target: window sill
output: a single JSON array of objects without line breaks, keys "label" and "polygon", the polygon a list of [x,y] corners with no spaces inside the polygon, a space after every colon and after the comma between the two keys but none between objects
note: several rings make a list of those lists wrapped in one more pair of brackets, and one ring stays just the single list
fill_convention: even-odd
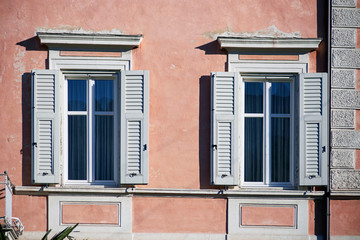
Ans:
[{"label": "window sill", "polygon": [[75,186],[57,187],[49,186],[51,187],[28,186],[15,186],[15,194],[22,195],[48,195],[57,193],[68,194],[102,194],[106,195],[115,194],[121,194],[125,195],[129,194],[134,195],[152,195],[175,196],[173,195],[182,196],[195,196],[202,197],[200,196],[219,197],[225,198],[230,197],[265,196],[305,197],[319,197],[324,196],[325,192],[323,191],[313,191],[293,190],[271,189],[247,189],[233,190],[211,189],[173,189],[129,188],[107,188],[103,186]]}]

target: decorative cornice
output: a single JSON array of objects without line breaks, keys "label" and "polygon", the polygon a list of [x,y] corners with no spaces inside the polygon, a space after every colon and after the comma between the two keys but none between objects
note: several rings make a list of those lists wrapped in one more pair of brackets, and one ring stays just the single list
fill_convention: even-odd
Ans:
[{"label": "decorative cornice", "polygon": [[53,32],[39,31],[36,33],[39,38],[41,43],[49,47],[50,48],[55,46],[58,47],[86,46],[88,47],[93,46],[121,47],[132,47],[130,48],[138,47],[143,37],[142,35],[130,35],[107,33],[85,33],[63,32]]},{"label": "decorative cornice", "polygon": [[302,50],[306,50],[310,51],[318,48],[321,41],[321,39],[313,38],[248,38],[238,37],[220,36],[216,39],[219,43],[221,48],[238,50],[245,49],[260,49],[264,50],[269,49],[269,50],[274,49],[283,49]]}]

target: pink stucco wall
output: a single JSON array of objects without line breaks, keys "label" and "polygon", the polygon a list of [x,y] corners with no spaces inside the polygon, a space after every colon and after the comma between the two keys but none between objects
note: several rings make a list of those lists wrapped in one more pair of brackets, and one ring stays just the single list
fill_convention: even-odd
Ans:
[{"label": "pink stucco wall", "polygon": [[330,216],[331,214],[330,235],[333,236],[337,235],[360,236],[360,224],[359,226],[360,218],[360,200],[332,200],[330,203]]},{"label": "pink stucco wall", "polygon": [[[244,31],[251,32],[267,29],[274,24],[280,31],[288,33],[298,32],[304,38],[318,38],[317,13],[317,0],[242,0],[236,1],[200,0],[196,1],[190,0],[175,1],[165,0],[105,0],[101,1],[89,0],[72,1],[68,0],[0,0],[0,7],[0,153],[0,171],[7,170],[15,185],[30,185],[30,125],[30,69],[46,69],[47,49],[40,46],[34,34],[38,28],[82,29],[96,31],[117,29],[127,34],[143,34],[144,38],[140,48],[133,50],[133,69],[150,71],[150,146],[149,185],[138,187],[157,188],[181,188],[190,189],[209,188],[210,157],[208,148],[210,135],[210,71],[225,71],[226,54],[214,40],[215,34],[227,31],[240,32]],[[46,229],[46,197],[15,196],[14,201],[14,216],[21,216],[28,231],[42,230]],[[133,227],[140,233],[150,226],[139,223]],[[144,205],[145,199],[135,200],[134,211],[139,212],[136,207]],[[220,220],[215,232],[224,232],[224,223]],[[315,71],[316,55],[313,53],[311,71]],[[201,207],[200,200],[196,200],[196,206]]]},{"label": "pink stucco wall", "polygon": [[213,199],[191,198],[164,198],[142,197],[135,197],[133,200],[133,232],[140,232],[155,233],[159,232],[170,233],[189,233],[193,232],[198,233],[226,233],[226,199]]}]

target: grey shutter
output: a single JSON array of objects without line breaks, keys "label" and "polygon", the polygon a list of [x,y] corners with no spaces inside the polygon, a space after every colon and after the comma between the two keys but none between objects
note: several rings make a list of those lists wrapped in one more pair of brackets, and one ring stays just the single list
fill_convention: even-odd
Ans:
[{"label": "grey shutter", "polygon": [[238,73],[230,72],[217,72],[211,74],[212,78],[211,87],[212,94],[211,109],[211,150],[211,183],[215,185],[238,185],[238,177],[239,173],[238,166],[238,123],[239,101],[238,96],[239,92],[238,88],[239,84]]},{"label": "grey shutter", "polygon": [[59,183],[59,165],[60,133],[60,118],[59,114],[60,110],[59,83],[59,72],[55,70],[33,70],[32,73],[32,182],[47,184]]},{"label": "grey shutter", "polygon": [[299,127],[300,135],[299,139],[300,143],[299,164],[299,183],[303,186],[310,186],[327,185],[328,173],[328,153],[329,149],[328,144],[328,108],[327,73],[308,73],[299,75],[300,97],[300,112]]},{"label": "grey shutter", "polygon": [[121,133],[120,131],[121,137],[120,139],[121,143],[120,152],[121,172],[120,180],[121,184],[148,184],[148,160],[149,110],[149,71],[121,71],[121,110],[120,108],[121,115]]}]

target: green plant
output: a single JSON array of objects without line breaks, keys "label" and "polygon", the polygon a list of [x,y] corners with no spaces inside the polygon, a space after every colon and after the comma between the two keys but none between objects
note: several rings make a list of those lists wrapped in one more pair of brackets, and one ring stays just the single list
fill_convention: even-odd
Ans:
[{"label": "green plant", "polygon": [[[66,228],[62,231],[54,235],[51,239],[52,240],[62,240],[66,238],[71,239],[73,238],[70,236],[69,235],[75,228],[78,224],[78,223],[73,226],[70,226]],[[50,230],[46,232],[46,233],[41,240],[47,240],[47,238],[50,232],[51,232],[51,228]]]},{"label": "green plant", "polygon": [[10,231],[6,229],[3,229],[0,223],[0,240],[8,240],[9,239],[5,234],[5,232]]}]

